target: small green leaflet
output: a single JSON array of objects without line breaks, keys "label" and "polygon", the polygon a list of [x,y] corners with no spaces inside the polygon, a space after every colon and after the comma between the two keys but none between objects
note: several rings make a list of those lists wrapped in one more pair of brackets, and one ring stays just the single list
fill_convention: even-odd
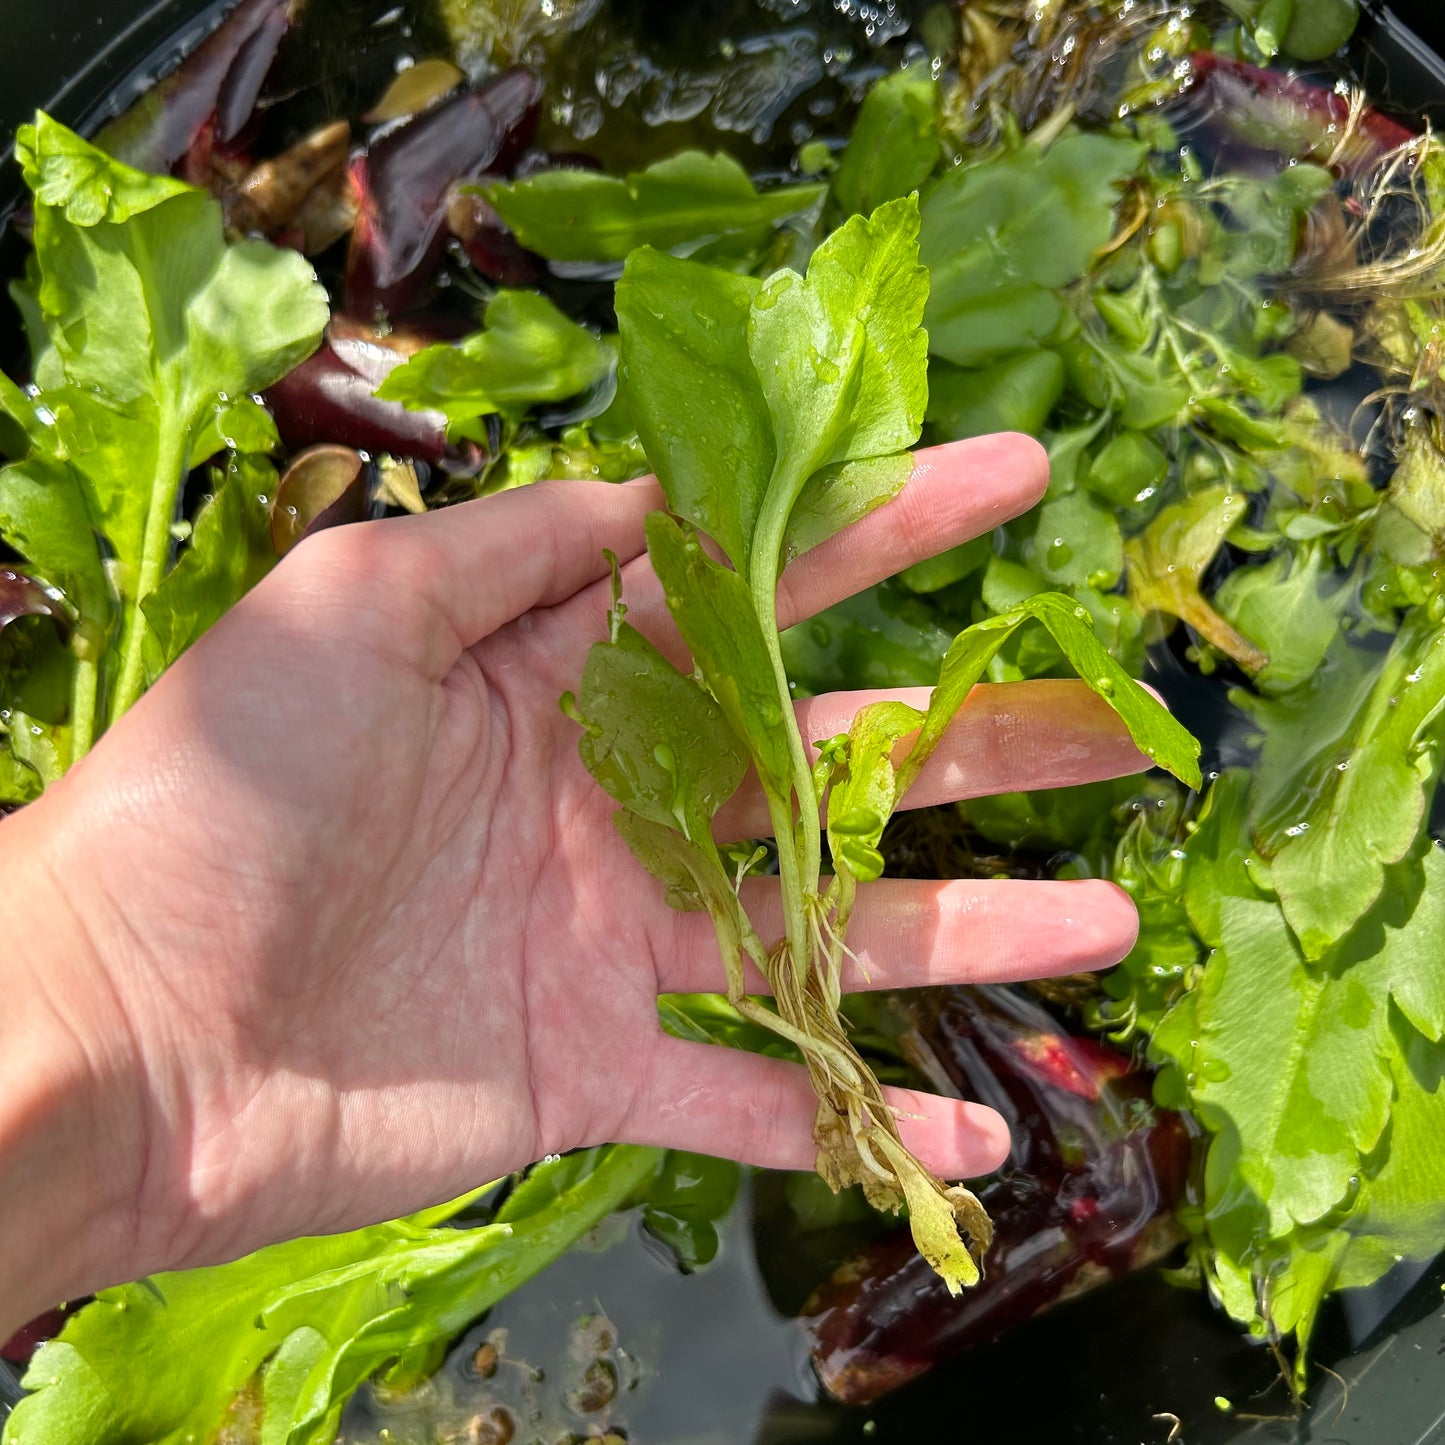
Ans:
[{"label": "small green leaflet", "polygon": [[412,410],[438,411],[447,417],[451,434],[485,441],[485,432],[475,425],[481,417],[499,413],[514,418],[543,403],[564,401],[602,387],[614,373],[616,352],[608,342],[564,315],[549,299],[539,293],[502,289],[487,304],[483,329],[457,344],[427,347],[388,375],[376,394],[383,399],[400,402]]},{"label": "small green leaflet", "polygon": [[704,249],[742,254],[763,243],[773,227],[818,205],[826,188],[816,184],[791,185],[759,193],[745,170],[728,155],[686,151],[622,178],[581,170],[547,170],[520,181],[484,185],[481,191],[524,246],[555,262],[623,262],[638,247],[648,246],[685,255]]},{"label": "small green leaflet", "polygon": [[[500,1299],[559,1256],[611,1212],[646,1194],[664,1157],[658,1149],[608,1146],[537,1167],[490,1224],[469,1230],[444,1227],[445,1209],[345,1234],[277,1244],[227,1265],[156,1277],[148,1282],[104,1291],[67,1324],[60,1338],[38,1351],[22,1383],[31,1394],[17,1405],[4,1430],[4,1445],[182,1445],[217,1437],[237,1396],[254,1387],[264,1406],[259,1445],[330,1445],[343,1405],[360,1383],[383,1366],[444,1344]],[[664,1193],[664,1208],[677,1208],[676,1178]]]},{"label": "small green leaflet", "polygon": [[1032,144],[946,172],[924,198],[921,258],[933,277],[927,319],[933,353],[960,365],[975,365],[1046,339],[1060,323],[1065,308],[1055,293],[1087,272],[1095,253],[1110,240],[1120,184],[1136,171],[1145,149],[1138,141],[1102,134],[1069,132],[1043,150]]},{"label": "small green leaflet", "polygon": [[828,801],[827,827],[829,846],[836,865],[844,868],[861,882],[878,878],[884,870],[884,859],[877,846],[885,823],[897,805],[898,793],[892,755],[900,740],[920,729],[926,716],[915,708],[899,702],[886,701],[866,706],[855,715],[849,730],[844,774],[834,778]]},{"label": "small green leaflet", "polygon": [[584,763],[611,796],[633,812],[680,833],[690,841],[710,843],[708,824],[716,810],[739,788],[747,766],[747,754],[727,726],[722,710],[702,686],[677,671],[647,640],[623,622],[611,642],[590,649],[576,708],[586,727],[580,746]]}]

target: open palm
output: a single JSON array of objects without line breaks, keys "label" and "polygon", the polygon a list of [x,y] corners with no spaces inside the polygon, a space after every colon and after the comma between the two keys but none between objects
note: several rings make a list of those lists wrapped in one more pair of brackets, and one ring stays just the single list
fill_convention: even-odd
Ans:
[{"label": "open palm", "polygon": [[[657,1026],[658,992],[721,989],[722,971],[707,916],[673,913],[608,824],[613,806],[584,770],[557,697],[579,680],[587,647],[605,633],[608,548],[622,560],[630,620],[676,657],[679,647],[643,553],[643,517],[662,502],[654,484],[550,483],[430,515],[342,528],[310,539],[184,657],[61,786],[7,827],[47,828],[70,901],[104,971],[89,1005],[106,1023],[108,1077],[123,1081],[111,1146],[118,1187],[137,1203],[109,1254],[115,1276],[218,1260],[282,1237],[352,1227],[436,1202],[548,1153],[612,1139],[686,1147],[776,1167],[811,1167],[813,1098],[804,1072],[787,1063],[670,1039]],[[855,987],[1018,978],[1112,964],[1131,946],[1136,924],[1129,901],[1108,883],[880,882],[866,890],[852,937],[866,971]],[[1042,452],[1023,437],[997,437],[924,452],[903,495],[790,568],[779,609],[790,623],[1028,508],[1046,484]],[[1083,782],[1145,766],[1111,712],[1080,684],[1047,682],[977,688],[909,802]],[[1003,1122],[985,1107],[900,1092],[906,1141],[938,1173],[959,1178],[995,1168],[1008,1150]],[[805,737],[840,732],[865,694],[802,703]],[[723,815],[738,838],[766,832],[766,813],[745,788]],[[753,915],[767,922],[771,884],[749,883]]]}]

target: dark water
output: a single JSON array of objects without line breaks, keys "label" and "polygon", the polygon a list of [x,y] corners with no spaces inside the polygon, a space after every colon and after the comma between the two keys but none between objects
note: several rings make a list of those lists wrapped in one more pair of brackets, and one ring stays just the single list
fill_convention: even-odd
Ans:
[{"label": "dark water", "polygon": [[[1445,1445],[1445,1265],[1405,1265],[1377,1287],[1342,1298],[1322,1327],[1317,1356],[1341,1377],[1326,1379],[1307,1422],[1293,1422],[1272,1356],[1237,1333],[1198,1292],[1176,1289],[1157,1273],[1140,1274],[1057,1310],[990,1347],[950,1363],[865,1412],[820,1401],[800,1326],[772,1302],[791,1291],[766,1186],[746,1189],[725,1228],[720,1260],[694,1277],[681,1276],[631,1220],[612,1221],[592,1249],[578,1249],[497,1308],[456,1345],[435,1381],[400,1402],[361,1393],[344,1420],[348,1440],[484,1441],[490,1411],[502,1405],[523,1423],[517,1442],[597,1439],[610,1429],[632,1442],[709,1445],[952,1440],[1164,1445],[1175,1428],[1188,1444]],[[804,140],[840,141],[867,84],[909,52],[933,5],[761,0],[707,7],[618,0],[572,33],[559,50],[543,139],[555,149],[584,149],[611,166],[634,166],[688,144],[729,149],[757,169],[782,169]],[[227,7],[192,3],[137,5],[134,23],[109,23],[97,6],[6,7],[7,55],[47,53],[57,72],[17,75],[0,114],[0,146],[32,103],[46,102],[64,120],[91,129],[128,102]],[[338,114],[357,115],[375,100],[398,65],[443,49],[433,8],[374,0],[310,0],[307,20],[273,76],[270,127],[278,140]],[[1385,15],[1365,24],[1353,59],[1363,81],[1413,112],[1436,107],[1445,93],[1445,66],[1409,32]],[[1219,687],[1161,659],[1158,680],[1219,762],[1232,762],[1236,727],[1218,701]],[[492,1341],[502,1358],[490,1377],[474,1367],[478,1348]],[[13,174],[0,183],[0,212],[15,195]],[[108,49],[90,44],[91,27],[107,36]]]},{"label": "dark water", "polygon": [[[1445,1263],[1414,1269],[1348,1302],[1324,1327],[1319,1355],[1347,1384],[1328,1379],[1307,1423],[1293,1421],[1271,1356],[1229,1327],[1197,1292],[1173,1287],[1157,1271],[1135,1275],[1037,1320],[994,1345],[954,1361],[866,1410],[819,1401],[801,1328],[771,1303],[786,1262],[769,1256],[769,1210],[756,1189],[744,1193],[726,1227],[718,1261],[697,1276],[681,1276],[634,1223],[615,1221],[617,1238],[602,1252],[575,1251],[500,1305],[459,1343],[435,1381],[406,1402],[379,1402],[369,1390],[358,1395],[343,1421],[348,1441],[384,1439],[407,1445],[466,1438],[469,1424],[501,1405],[517,1415],[517,1442],[585,1440],[612,1428],[639,1445],[908,1445],[955,1439],[986,1445],[1084,1442],[1088,1445],[1164,1445],[1177,1417],[1189,1445],[1433,1445],[1445,1442]],[[619,1390],[609,1409],[585,1412],[567,1406],[596,1351],[577,1348],[578,1322],[602,1315],[616,1328]],[[472,1368],[477,1347],[500,1339],[502,1363],[490,1379]],[[1215,1405],[1219,1394],[1231,1400],[1234,1416]]]}]

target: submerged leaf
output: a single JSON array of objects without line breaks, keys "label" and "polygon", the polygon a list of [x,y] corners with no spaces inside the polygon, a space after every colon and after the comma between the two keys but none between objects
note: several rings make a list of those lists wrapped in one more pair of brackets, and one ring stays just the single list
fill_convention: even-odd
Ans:
[{"label": "submerged leaf", "polygon": [[1139,609],[1161,611],[1189,623],[1204,638],[1253,674],[1262,672],[1270,658],[1222,618],[1205,600],[1199,590],[1201,580],[1235,523],[1248,509],[1248,497],[1221,485],[1198,493],[1163,509],[1140,536],[1130,539],[1126,546],[1129,595]]},{"label": "submerged leaf", "polygon": [[926,65],[918,65],[878,80],[864,99],[848,143],[832,179],[832,195],[845,215],[870,213],[882,203],[905,196],[923,185],[940,159],[939,90]]},{"label": "submerged leaf", "polygon": [[1146,151],[1138,141],[1109,135],[1068,133],[1045,149],[1030,145],[951,170],[940,179],[924,200],[921,258],[933,278],[926,318],[934,354],[961,365],[973,365],[1028,347],[1050,335],[1064,316],[1056,291],[1083,276],[1095,254],[1110,238],[1119,185],[1137,169]]},{"label": "submerged leaf", "polygon": [[480,418],[497,413],[519,416],[539,404],[580,396],[607,383],[615,365],[615,352],[606,341],[564,315],[551,300],[539,293],[502,289],[487,304],[483,329],[454,346],[440,345],[426,347],[387,375],[375,393],[381,400],[400,402],[412,411],[439,412],[447,417],[451,433],[486,442],[486,433],[474,425]]},{"label": "submerged leaf", "polygon": [[759,193],[745,170],[731,156],[686,150],[621,179],[593,171],[560,169],[543,171],[519,181],[494,183],[483,188],[483,194],[525,247],[549,259],[562,262],[621,261],[642,245],[688,255],[725,238],[743,252],[765,240],[772,227],[817,205],[825,190],[821,185],[801,183]]},{"label": "submerged leaf", "polygon": [[1272,852],[1271,877],[1283,909],[1307,956],[1314,959],[1347,933],[1382,893],[1387,866],[1403,859],[1416,841],[1424,818],[1426,787],[1439,775],[1442,720],[1445,716],[1445,635],[1420,612],[1403,628],[1360,711],[1350,719],[1344,743],[1293,759],[1311,790],[1280,798],[1280,813],[1264,820],[1266,851]]}]

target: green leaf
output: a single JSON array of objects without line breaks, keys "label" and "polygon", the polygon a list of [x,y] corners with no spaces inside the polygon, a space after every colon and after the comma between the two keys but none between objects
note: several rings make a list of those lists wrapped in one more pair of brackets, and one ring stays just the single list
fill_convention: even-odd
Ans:
[{"label": "green leaf", "polygon": [[0,455],[19,460],[34,451],[45,457],[56,457],[63,449],[55,427],[55,418],[38,398],[27,393],[6,375],[0,371]]},{"label": "green leaf", "polygon": [[1131,506],[1147,499],[1163,481],[1169,469],[1169,457],[1155,441],[1143,433],[1126,428],[1118,432],[1096,455],[1088,470],[1085,480],[1087,486],[1107,501],[1119,507]]},{"label": "green leaf", "polygon": [[716,850],[692,842],[672,827],[659,824],[624,807],[613,815],[613,825],[640,865],[664,885],[666,905],[677,911],[709,911],[716,919],[735,912],[726,906],[725,894],[728,882]]},{"label": "green leaf", "polygon": [[924,200],[921,258],[933,278],[926,318],[934,354],[960,365],[974,365],[1044,340],[1057,328],[1064,311],[1054,291],[1071,284],[1087,271],[1094,255],[1110,238],[1119,185],[1136,171],[1146,152],[1139,142],[1109,135],[1068,133],[1045,150],[1029,145],[951,170],[940,179]]},{"label": "green leaf", "polygon": [[896,776],[892,756],[898,742],[921,727],[925,714],[910,706],[893,700],[867,705],[854,716],[847,737],[846,764],[842,775],[834,778],[828,800],[827,824],[829,845],[836,866],[845,867],[858,881],[869,881],[882,875],[885,862],[876,844],[897,800]]},{"label": "green leaf", "polygon": [[1278,1232],[1323,1218],[1347,1197],[1361,1156],[1375,1147],[1388,1120],[1391,1095],[1390,1076],[1376,1065],[1388,1045],[1388,1005],[1378,983],[1384,968],[1351,960],[1320,968],[1308,967],[1275,903],[1232,900],[1224,907],[1220,944],[1199,985],[1195,1022],[1198,1045],[1183,1061],[1194,1079],[1192,1105],[1211,1130],[1237,1130],[1242,1145],[1237,1167],[1241,1181],[1267,1205],[1271,1228]]},{"label": "green leaf", "polygon": [[146,659],[149,678],[155,679],[267,573],[277,558],[271,536],[269,506],[261,499],[275,495],[276,470],[266,461],[244,456],[233,463],[222,476],[214,496],[197,513],[190,542],[171,571],[141,604],[148,623]]},{"label": "green leaf", "polygon": [[[748,588],[739,574],[708,558],[696,535],[664,513],[654,513],[647,521],[648,552],[671,613],[730,729],[746,746],[766,788],[776,797],[787,798],[792,784],[792,758],[768,646]],[[656,718],[645,720],[655,728]]]},{"label": "green leaf", "polygon": [[249,396],[216,403],[203,424],[195,441],[191,459],[192,467],[197,466],[224,450],[259,458],[275,454],[283,450],[279,435],[270,411]]},{"label": "green leaf", "polygon": [[10,708],[0,726],[0,801],[17,806],[32,801],[65,772],[71,761],[70,729],[62,724],[49,723],[18,708]]},{"label": "green leaf", "polygon": [[1063,393],[1065,380],[1064,362],[1055,351],[1035,349],[1002,359],[982,369],[960,369],[937,361],[929,370],[930,394],[927,415],[934,441],[957,440],[1007,431],[1038,435]]},{"label": "green leaf", "polygon": [[[809,478],[826,466],[898,453],[917,441],[927,399],[927,338],[921,327],[929,276],[917,263],[919,215],[912,199],[887,203],[869,217],[852,217],[813,253],[805,279],[788,270],[774,274],[753,299],[747,342],[771,419],[777,459],[760,518],[767,533],[781,539],[794,506]],[[757,563],[773,578],[780,558],[764,554]],[[739,566],[752,577],[751,556]]]},{"label": "green leaf", "polygon": [[580,170],[549,170],[519,181],[485,185],[481,191],[523,245],[553,261],[622,261],[643,245],[687,255],[723,238],[730,239],[734,251],[743,253],[764,243],[773,227],[816,206],[826,188],[817,184],[790,185],[759,193],[744,169],[728,155],[686,151],[621,178]]},{"label": "green leaf", "polygon": [[1402,630],[1359,715],[1354,720],[1346,752],[1315,759],[1317,792],[1296,798],[1296,816],[1284,829],[1271,863],[1271,876],[1283,909],[1307,956],[1316,959],[1372,906],[1384,886],[1387,866],[1403,859],[1415,843],[1425,814],[1425,786],[1434,782],[1440,766],[1440,721],[1445,711],[1445,636],[1421,611]]},{"label": "green leaf", "polygon": [[862,104],[851,135],[832,180],[832,195],[845,215],[871,212],[882,203],[905,196],[923,185],[940,159],[941,145],[938,117],[938,87],[924,64],[884,77],[871,88]]},{"label": "green leaf", "polygon": [[147,176],[112,159],[42,114],[18,138],[19,153],[35,195],[35,268],[25,304],[43,402],[56,419],[57,453],[71,458],[91,526],[81,530],[73,505],[63,525],[82,552],[92,527],[102,530],[112,558],[110,577],[123,602],[118,652],[101,659],[108,675],[98,692],[109,695],[112,719],[133,702],[145,683],[146,622],[139,603],[163,580],[171,559],[171,530],[184,477],[222,409],[277,380],[314,350],[328,318],[327,296],[300,255],[252,240],[226,245],[220,206],[205,194],[166,177]]},{"label": "green leaf", "polygon": [[1322,547],[1305,547],[1292,554],[1282,553],[1256,566],[1236,567],[1217,591],[1213,602],[1220,615],[1269,660],[1254,681],[1265,692],[1286,691],[1309,680],[1320,667],[1340,632],[1341,617],[1354,592],[1331,579],[1327,554]]},{"label": "green leaf", "polygon": [[81,616],[91,622],[99,636],[108,628],[111,611],[110,595],[98,546],[95,523],[90,512],[84,486],[75,468],[66,462],[37,457],[28,461],[15,463],[0,472],[0,537],[26,559],[31,571],[64,593]]},{"label": "green leaf", "polygon": [[1412,1027],[1430,1043],[1440,1044],[1445,1037],[1445,968],[1440,967],[1438,940],[1445,935],[1445,852],[1432,839],[1419,861],[1409,860],[1392,868],[1378,904],[1351,936],[1350,943],[1355,952],[1380,955],[1391,998]]},{"label": "green leaf", "polygon": [[1124,547],[1116,515],[1089,492],[1078,490],[1059,496],[1048,497],[1037,510],[1035,532],[1025,552],[1030,566],[1050,586],[1088,585],[1109,589],[1118,581],[1124,565]]},{"label": "green leaf", "polygon": [[[534,1170],[536,1205],[522,1216],[473,1229],[431,1228],[406,1219],[346,1234],[279,1244],[227,1265],[155,1277],[147,1283],[106,1290],[68,1322],[60,1338],[37,1354],[22,1383],[32,1393],[18,1404],[4,1431],[7,1445],[38,1439],[58,1445],[176,1445],[217,1436],[237,1395],[259,1380],[265,1403],[262,1439],[296,1445],[328,1445],[345,1401],[364,1379],[396,1357],[454,1336],[498,1300],[536,1273],[652,1181],[663,1155],[658,1150],[611,1145]],[[538,1192],[555,1171],[568,1185],[549,1200]]]},{"label": "green leaf", "polygon": [[714,813],[739,787],[749,762],[746,751],[730,729],[721,709],[698,683],[678,672],[640,633],[622,623],[614,640],[597,643],[590,649],[576,706],[584,730],[579,746],[583,762],[608,794],[633,812],[680,833],[695,844],[711,849],[709,823]]},{"label": "green leaf", "polygon": [[1375,525],[1375,547],[1392,560],[1404,565],[1422,565],[1445,552],[1445,459],[1430,439],[1427,427],[1408,427],[1400,444],[1399,457]]},{"label": "green leaf", "polygon": [[41,113],[32,125],[20,127],[16,139],[16,154],[26,182],[37,202],[47,207],[59,209],[71,225],[88,228],[103,222],[122,223],[191,190],[181,181],[117,165],[105,154]]},{"label": "green leaf", "polygon": [[1141,751],[1193,788],[1200,786],[1199,743],[1109,655],[1095,636],[1088,611],[1067,597],[1047,592],[1030,598],[1013,611],[978,623],[958,636],[945,659],[920,735],[899,774],[900,796],[910,786],[985,669],[990,658],[1015,630],[1032,620],[1041,621],[1079,676],[1117,712]]},{"label": "green leaf", "polygon": [[765,1055],[799,1061],[798,1050],[778,1034],[745,1017],[722,994],[664,994],[659,997],[658,1011],[660,1024],[670,1036],[692,1042],[710,1043]]},{"label": "green leaf", "polygon": [[839,463],[821,470],[807,481],[791,512],[784,541],[785,555],[788,561],[822,543],[897,496],[911,478],[914,462],[909,452],[899,453]]},{"label": "green leaf", "polygon": [[647,1190],[643,1219],[644,1228],[671,1251],[680,1269],[690,1274],[714,1261],[719,1245],[716,1224],[727,1216],[735,1201],[740,1181],[740,1169],[734,1162],[675,1150],[667,1155],[655,1180]]},{"label": "green leaf", "polygon": [[612,376],[616,354],[608,342],[569,318],[540,293],[500,289],[486,307],[483,330],[457,344],[426,347],[387,376],[376,394],[384,400],[400,402],[410,410],[437,411],[446,416],[454,435],[482,435],[470,424],[492,413],[518,417],[539,404],[580,396],[602,386]]},{"label": "green leaf", "polygon": [[615,294],[621,341],[620,379],[627,407],[672,510],[717,540],[730,560],[743,565],[777,455],[766,404],[747,346],[747,325],[758,282],[644,248],[629,257]]},{"label": "green leaf", "polygon": [[948,587],[986,566],[992,557],[992,538],[985,534],[908,568],[899,574],[897,581],[911,592],[918,594],[930,594]]},{"label": "green leaf", "polygon": [[1188,623],[1209,642],[1251,672],[1259,673],[1270,659],[1229,624],[1206,602],[1199,590],[1202,577],[1224,543],[1228,533],[1248,509],[1248,497],[1222,485],[1201,491],[1161,510],[1141,535],[1131,538],[1125,546],[1130,598],[1139,609],[1161,611]]},{"label": "green leaf", "polygon": [[942,624],[935,609],[886,582],[783,632],[781,642],[788,675],[800,693],[815,695],[845,689],[933,685],[954,633]]}]

